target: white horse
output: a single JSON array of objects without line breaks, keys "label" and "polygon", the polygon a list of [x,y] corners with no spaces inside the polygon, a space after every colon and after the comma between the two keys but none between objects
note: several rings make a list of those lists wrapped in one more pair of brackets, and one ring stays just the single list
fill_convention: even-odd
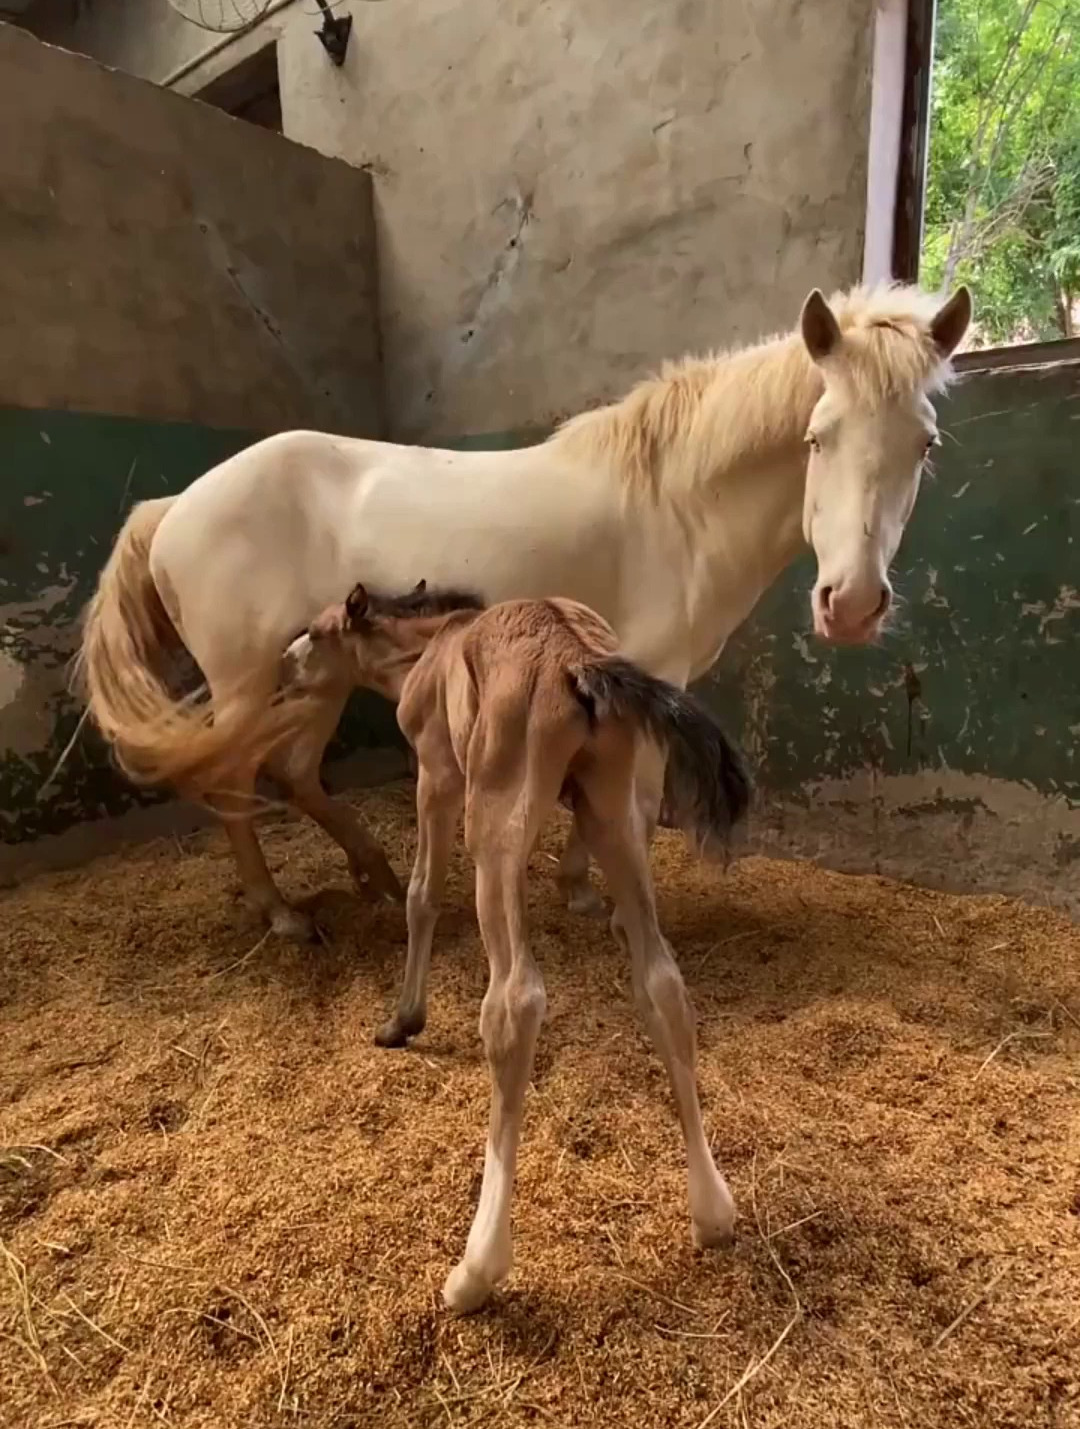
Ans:
[{"label": "white horse", "polygon": [[[892,598],[887,572],[916,500],[923,463],[938,437],[931,394],[948,384],[951,358],[971,322],[971,295],[962,287],[944,305],[912,288],[885,287],[806,299],[798,331],[749,348],[673,364],[616,403],[574,417],[544,443],[512,452],[457,452],[297,431],[269,437],[221,463],[176,497],[141,503],[128,516],[88,609],[79,666],[91,713],[130,777],[218,798],[246,892],[276,932],[308,938],[312,922],[282,900],[261,853],[253,825],[254,749],[270,750],[283,650],[324,609],[360,580],[376,591],[403,592],[418,584],[472,590],[487,602],[561,595],[590,606],[611,624],[626,655],[652,674],[682,686],[709,671],[731,633],[807,541],[818,557],[811,603],[815,632],[831,642],[869,643],[881,629]],[[400,886],[379,846],[349,807],[328,797],[319,780],[320,761],[348,697],[344,688],[326,692],[303,736],[275,746],[266,764],[295,802],[340,844],[361,890],[401,897]],[[571,907],[590,912],[600,901],[588,882],[588,854],[575,824],[558,872]],[[177,699],[166,675],[171,652],[183,646],[208,682],[209,704]],[[639,766],[638,793],[647,830],[654,828],[663,789],[663,758],[655,751]]]}]

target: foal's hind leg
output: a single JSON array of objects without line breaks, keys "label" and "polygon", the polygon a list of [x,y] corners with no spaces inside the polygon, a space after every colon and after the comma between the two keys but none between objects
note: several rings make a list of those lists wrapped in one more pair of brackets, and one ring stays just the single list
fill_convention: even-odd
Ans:
[{"label": "foal's hind leg", "polygon": [[[558,865],[556,878],[570,912],[599,917],[607,913],[605,901],[589,880],[590,851],[582,832],[577,812]],[[666,754],[649,740],[641,739],[638,746],[635,774],[635,797],[641,817],[641,827],[647,848],[650,844],[656,828],[663,796]],[[613,933],[622,941],[617,909],[613,919]]]},{"label": "foal's hind leg", "polygon": [[726,1245],[732,1241],[735,1209],[731,1194],[713,1159],[704,1130],[696,1083],[696,1040],[694,1015],[680,971],[659,928],[640,814],[631,795],[630,783],[598,771],[583,781],[584,797],[580,802],[583,832],[615,895],[622,935],[630,950],[635,996],[651,1038],[667,1070],[682,1127],[687,1154],[689,1203],[694,1241],[700,1246]]},{"label": "foal's hind leg", "polygon": [[311,722],[289,745],[270,760],[270,770],[287,785],[291,798],[299,809],[315,821],[345,852],[352,877],[358,891],[369,897],[387,897],[401,902],[404,898],[402,887],[381,847],[349,805],[328,795],[322,787],[319,775],[323,753],[340,719],[346,697],[329,696],[321,699]]},{"label": "foal's hind leg", "polygon": [[469,788],[465,838],[476,863],[476,907],[489,965],[489,983],[481,1011],[480,1027],[492,1080],[492,1101],[481,1191],[464,1256],[445,1281],[443,1295],[448,1307],[464,1314],[479,1308],[512,1266],[511,1205],[524,1100],[546,1002],[542,977],[529,949],[526,928],[526,873],[528,856],[542,820],[554,805],[559,788],[528,790],[523,781],[519,793],[502,794]]},{"label": "foal's hind leg", "polygon": [[[652,741],[639,735],[635,748],[633,768],[633,798],[636,814],[635,827],[643,841],[647,858],[658,824],[663,799],[667,753]],[[626,947],[626,937],[620,908],[616,906],[611,919],[611,931],[621,946]]]}]

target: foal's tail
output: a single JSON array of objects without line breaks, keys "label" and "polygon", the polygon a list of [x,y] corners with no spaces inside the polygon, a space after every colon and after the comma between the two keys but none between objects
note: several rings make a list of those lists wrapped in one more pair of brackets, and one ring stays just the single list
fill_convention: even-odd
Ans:
[{"label": "foal's tail", "polygon": [[649,735],[669,752],[664,799],[673,824],[681,829],[703,854],[726,852],[730,831],[747,812],[752,787],[743,759],[716,720],[694,696],[665,681],[650,676],[628,660],[614,656],[574,669],[569,676],[572,692],[594,722],[612,718],[628,722]]},{"label": "foal's tail", "polygon": [[[167,497],[136,504],[122,527],[85,614],[81,646],[76,658],[73,682],[85,698],[94,722],[111,746],[118,765],[137,784],[171,783],[195,795],[217,791],[236,764],[236,745],[250,744],[252,731],[265,704],[239,694],[211,715],[203,693],[179,699],[170,690],[167,675],[169,659],[184,646],[162,601],[150,570],[150,548],[156,531],[175,498]],[[271,731],[257,744],[260,754],[276,732]]]}]

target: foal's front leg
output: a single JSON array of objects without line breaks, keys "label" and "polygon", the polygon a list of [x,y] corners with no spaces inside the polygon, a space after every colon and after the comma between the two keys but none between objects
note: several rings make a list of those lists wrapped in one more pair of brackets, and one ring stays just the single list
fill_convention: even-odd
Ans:
[{"label": "foal's front leg", "polygon": [[532,1068],[536,1042],[547,1005],[542,976],[527,946],[525,930],[525,859],[497,855],[491,859],[479,858],[477,864],[476,904],[483,939],[489,960],[489,984],[482,1006],[480,1026],[492,1080],[492,1102],[481,1193],[463,1258],[450,1274],[443,1288],[444,1300],[451,1309],[466,1314],[479,1308],[512,1267],[511,1204],[525,1095]]},{"label": "foal's front leg", "polygon": [[457,771],[444,770],[436,775],[422,765],[418,769],[417,798],[418,838],[416,856],[407,897],[408,947],[404,983],[394,1014],[375,1034],[375,1042],[382,1047],[403,1047],[408,1039],[422,1031],[426,1022],[426,993],[432,943],[462,801],[462,783]]}]

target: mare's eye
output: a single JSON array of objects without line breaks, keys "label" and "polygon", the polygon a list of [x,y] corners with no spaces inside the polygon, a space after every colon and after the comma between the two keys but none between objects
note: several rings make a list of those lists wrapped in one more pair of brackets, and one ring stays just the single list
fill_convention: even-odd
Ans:
[{"label": "mare's eye", "polygon": [[806,438],[806,441],[812,451],[817,452],[821,452],[821,445],[817,436],[813,433],[809,433]]}]

